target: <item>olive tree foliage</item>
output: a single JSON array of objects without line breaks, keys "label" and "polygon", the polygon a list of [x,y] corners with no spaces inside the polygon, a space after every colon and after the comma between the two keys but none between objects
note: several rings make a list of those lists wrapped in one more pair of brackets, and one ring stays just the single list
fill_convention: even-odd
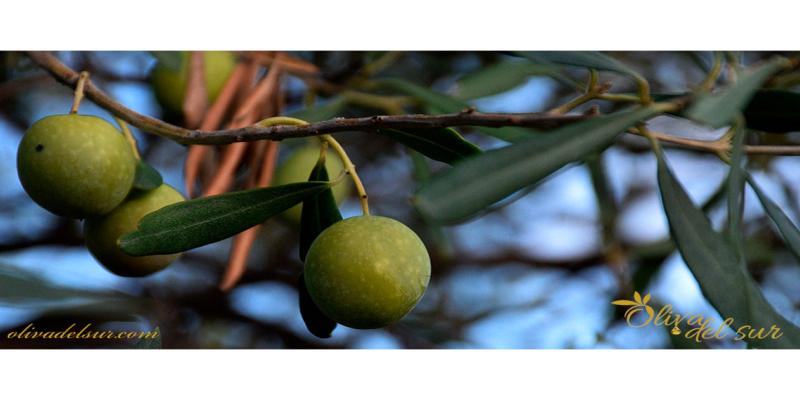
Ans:
[{"label": "olive tree foliage", "polygon": [[[16,71],[4,87],[44,71],[51,75],[43,85],[56,81],[75,88],[77,70],[88,70],[93,82],[86,87],[86,98],[130,125],[153,134],[148,149],[178,143],[194,146],[231,146],[335,134],[363,175],[381,167],[381,161],[399,154],[411,166],[412,178],[405,195],[385,200],[371,194],[373,209],[390,209],[421,235],[432,254],[432,284],[465,264],[487,262],[462,255],[453,244],[452,229],[498,213],[567,168],[588,168],[597,199],[602,246],[596,255],[559,264],[513,255],[495,260],[496,264],[509,261],[571,269],[604,264],[618,275],[620,296],[644,290],[669,254],[677,250],[701,288],[704,297],[724,319],[733,318],[733,326],[779,327],[783,335],[777,339],[747,338],[748,345],[760,348],[800,348],[800,329],[769,302],[758,284],[757,261],[748,245],[758,243],[764,232],[743,224],[744,192],[752,190],[775,229],[767,229],[783,242],[776,246],[800,261],[800,233],[792,215],[772,200],[751,173],[775,160],[800,155],[800,147],[792,142],[791,132],[800,130],[800,56],[789,54],[728,52],[512,52],[294,52],[259,66],[260,80],[268,80],[276,64],[288,71],[277,85],[281,103],[259,117],[293,117],[236,125],[236,115],[226,114],[231,122],[206,128],[194,123],[191,101],[184,102],[184,116],[150,116],[137,113],[103,92],[101,84],[136,79],[117,74],[92,53],[76,54],[71,70],[40,53],[15,54]],[[307,182],[250,188],[239,175],[221,193],[171,205],[144,217],[136,230],[120,237],[119,247],[134,256],[183,252],[208,246],[260,226],[274,224],[275,216],[298,204],[304,204],[301,226],[276,228],[292,233],[291,239],[270,237],[273,243],[259,260],[271,267],[250,269],[234,279],[243,285],[277,280],[293,284],[302,268],[290,251],[297,242],[300,260],[317,234],[343,217],[330,191],[339,182],[319,162]],[[192,310],[205,327],[218,322],[225,330],[244,324],[257,336],[278,336],[285,346],[327,346],[282,324],[261,322],[223,306],[227,295],[216,290],[200,289],[136,299],[119,293],[76,292],[61,288],[38,289],[27,294],[16,292],[15,301],[57,301],[52,296],[85,297],[93,304],[124,304],[104,314],[109,319],[145,314],[165,332],[166,315],[155,315],[149,302],[172,302],[175,311]],[[627,204],[613,196],[604,155],[610,148],[650,156],[670,237],[649,246],[627,244],[618,234],[618,217]],[[700,152],[727,166],[727,179],[704,204],[696,204],[674,173],[670,155],[679,152]],[[469,319],[440,326],[448,315],[427,309],[409,321],[386,329],[407,347],[432,347],[458,338]],[[532,79],[547,80],[552,92],[537,109],[522,107],[524,113],[484,112],[480,105],[522,89]],[[659,132],[647,122],[666,117],[725,132],[711,139],[692,139]],[[48,286],[31,275],[4,273],[0,297],[6,298],[13,285]],[[307,327],[321,338],[335,328],[313,309],[304,313]],[[366,194],[380,180],[365,180],[366,191],[355,181],[366,213]],[[13,111],[5,111],[7,118],[22,125],[29,123]],[[709,214],[723,209],[722,223],[712,223]],[[144,55],[167,63],[175,57],[162,54]],[[203,346],[185,337],[176,346]],[[215,106],[205,103],[195,121]],[[243,160],[239,172],[254,167]]]}]

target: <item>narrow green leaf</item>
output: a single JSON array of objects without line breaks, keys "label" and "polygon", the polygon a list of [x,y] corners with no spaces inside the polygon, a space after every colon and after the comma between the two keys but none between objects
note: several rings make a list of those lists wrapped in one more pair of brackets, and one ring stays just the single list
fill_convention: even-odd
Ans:
[{"label": "narrow green leaf", "polygon": [[800,231],[797,227],[776,203],[767,196],[755,182],[749,174],[746,177],[747,181],[753,189],[763,206],[765,211],[770,218],[775,223],[794,257],[800,263]]},{"label": "narrow green leaf", "polygon": [[135,176],[133,184],[133,188],[144,190],[152,190],[161,186],[163,182],[163,179],[160,173],[152,167],[140,160],[138,160],[135,171]]},{"label": "narrow green leaf", "polygon": [[[310,196],[303,204],[301,218],[301,227],[299,245],[299,254],[301,261],[305,261],[305,257],[311,245],[319,234],[333,224],[342,220],[342,217],[331,189],[327,189],[314,196]],[[329,178],[325,162],[324,152],[323,156],[319,158],[309,177],[309,181],[328,181]]]},{"label": "narrow green leaf", "polygon": [[588,158],[586,164],[588,168],[599,210],[600,220],[603,233],[603,239],[606,246],[613,246],[617,240],[616,237],[616,223],[618,216],[618,209],[608,177],[605,166],[602,161],[601,153]]},{"label": "narrow green leaf", "polygon": [[744,327],[743,333],[749,332],[749,328],[764,329],[763,333],[769,332],[772,325],[780,329],[781,336],[775,339],[771,337],[746,339],[749,344],[761,348],[800,348],[800,329],[782,316],[771,306],[748,272],[743,260],[739,259],[723,237],[714,230],[708,217],[698,209],[672,174],[662,155],[659,151],[658,156],[658,179],[664,207],[669,223],[671,234],[685,262],[698,282],[705,297],[716,309],[724,319],[733,318],[732,329],[737,330]]},{"label": "narrow green leaf", "polygon": [[568,84],[572,86],[578,86],[582,90],[586,86],[565,73],[556,67],[547,64],[526,62],[502,61],[486,67],[472,74],[458,80],[458,90],[455,96],[462,100],[476,99],[495,95],[512,89],[522,84],[532,76],[547,76]]},{"label": "narrow green leaf", "polygon": [[[756,91],[745,107],[743,114],[749,129],[775,133],[783,133],[795,131],[800,131],[800,92],[781,90],[764,89]],[[678,93],[658,93],[650,94],[655,101],[666,101],[698,94],[691,92],[680,92]],[[672,113],[688,119],[687,111],[683,109]]]},{"label": "narrow green leaf", "polygon": [[392,139],[408,147],[417,151],[434,160],[450,164],[454,164],[470,156],[482,153],[481,149],[470,142],[466,141],[460,134],[451,128],[444,128],[442,129],[384,129],[377,132],[379,134]]},{"label": "narrow green leaf", "polygon": [[298,183],[227,193],[173,204],[147,215],[141,219],[136,230],[123,235],[119,240],[119,247],[127,254],[137,256],[178,253],[228,238],[259,224],[279,213],[330,187],[330,182],[303,182]]},{"label": "narrow green leaf", "polygon": [[182,57],[180,52],[176,51],[150,51],[149,53],[158,60],[158,62],[165,66],[167,68],[176,72],[181,70],[182,64]]},{"label": "narrow green leaf", "polygon": [[[442,258],[449,259],[453,257],[453,251],[450,239],[441,225],[434,221],[427,220],[423,218],[423,221],[428,229],[434,247]],[[421,185],[430,181],[432,175],[426,158],[421,154],[411,149],[407,149],[414,166],[414,173],[417,183]]]},{"label": "narrow green leaf", "polygon": [[785,66],[786,59],[776,58],[770,61],[743,71],[739,74],[737,82],[733,85],[728,87],[721,93],[700,93],[695,100],[685,112],[687,118],[718,128],[731,124],[736,113],[743,111],[757,91],[767,80]]},{"label": "narrow green leaf", "polygon": [[522,51],[514,53],[520,56],[539,62],[559,64],[620,73],[632,77],[637,80],[643,79],[640,74],[623,63],[609,56],[599,52],[593,51]]},{"label": "narrow green leaf", "polygon": [[302,120],[311,123],[325,121],[333,118],[339,116],[345,105],[344,101],[340,96],[327,101],[323,104],[316,105],[309,108],[303,109],[295,113],[289,115],[290,117]]},{"label": "narrow green leaf", "polygon": [[747,105],[744,115],[749,129],[764,131],[774,133],[782,133],[796,131],[800,131],[800,92],[789,91],[785,90],[758,90]]},{"label": "narrow green leaf", "polygon": [[20,307],[44,309],[58,309],[81,305],[87,305],[97,303],[107,303],[136,302],[136,298],[121,292],[101,291],[95,291],[58,286],[48,282],[38,275],[22,268],[12,265],[0,263],[0,304],[15,307]]},{"label": "narrow green leaf", "polygon": [[317,306],[313,301],[308,292],[306,286],[303,273],[301,273],[298,278],[299,303],[301,315],[306,326],[310,333],[319,338],[330,338],[334,329],[336,328],[338,324],[325,315]]},{"label": "narrow green leaf", "polygon": [[[404,80],[398,79],[385,79],[378,81],[383,85],[404,92],[429,106],[433,110],[435,114],[448,113],[458,113],[471,107],[469,104]],[[533,131],[524,128],[512,127],[497,128],[475,127],[475,129],[494,137],[509,142],[518,142],[534,135]]]},{"label": "narrow green leaf", "polygon": [[157,326],[154,331],[156,336],[144,337],[137,342],[133,347],[133,349],[162,349],[162,342],[160,329]]},{"label": "narrow green leaf", "polygon": [[739,128],[735,133],[733,141],[733,145],[731,161],[731,168],[727,180],[728,204],[728,222],[727,231],[730,244],[735,250],[738,257],[743,260],[744,254],[741,232],[741,224],[743,209],[745,182],[745,173],[742,167],[742,163],[744,152],[744,142],[746,130]]},{"label": "narrow green leaf", "polygon": [[536,136],[520,143],[488,152],[465,160],[421,187],[417,192],[413,201],[417,210],[424,218],[443,223],[455,223],[472,215],[526,187],[537,183],[567,164],[581,160],[587,156],[605,149],[627,128],[662,113],[657,106],[648,106],[637,110],[597,117],[551,131],[548,135]]},{"label": "narrow green leaf", "polygon": [[[303,203],[303,211],[300,221],[300,260],[305,261],[308,250],[319,234],[330,226],[342,220],[342,216],[337,205],[332,191],[329,187],[318,194],[306,199]],[[297,287],[300,298],[300,313],[311,335],[324,339],[331,337],[331,333],[336,329],[337,323],[323,314],[311,298],[306,287],[302,272],[297,279]],[[325,166],[325,153],[322,153],[308,178],[309,181],[328,181],[328,170]]]}]

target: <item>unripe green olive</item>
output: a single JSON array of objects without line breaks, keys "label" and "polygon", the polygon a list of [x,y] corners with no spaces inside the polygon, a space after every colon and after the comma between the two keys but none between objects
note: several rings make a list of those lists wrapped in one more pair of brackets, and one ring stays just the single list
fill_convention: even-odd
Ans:
[{"label": "unripe green olive", "polygon": [[[320,149],[319,145],[305,145],[295,150],[291,156],[276,172],[274,178],[274,185],[281,185],[299,182],[306,182],[320,155]],[[326,168],[331,179],[337,177],[344,168],[342,161],[335,152],[329,149],[326,153]],[[293,225],[299,225],[301,220],[302,210],[302,204],[299,204],[279,214],[283,219]],[[332,187],[332,191],[337,204],[341,203],[350,191],[352,183],[348,178],[342,182]]]},{"label": "unripe green olive", "polygon": [[136,229],[139,221],[146,215],[168,205],[180,202],[185,200],[184,196],[169,185],[163,184],[159,187],[148,191],[134,190],[126,200],[111,212],[103,216],[86,220],[83,229],[86,246],[97,261],[109,271],[117,275],[125,277],[143,277],[164,269],[177,260],[182,253],[136,257],[123,253],[117,244],[118,239],[123,235]]},{"label": "unripe green olive", "polygon": [[36,122],[26,131],[19,145],[17,156],[17,168],[20,181],[25,190],[36,203],[52,213],[63,217],[80,219],[105,214],[121,203],[130,191],[134,179],[136,162],[131,149],[121,132],[112,125],[99,117],[80,115],[56,115],[46,117]]},{"label": "unripe green olive", "polygon": [[[156,100],[167,113],[178,115],[182,114],[182,109],[188,82],[189,68],[191,52],[187,51],[181,51],[181,66],[179,71],[173,70],[160,63],[155,66],[150,80],[155,92]],[[204,78],[209,105],[213,102],[219,94],[235,68],[236,62],[235,54],[228,51],[204,51],[203,55],[204,67]]]},{"label": "unripe green olive", "polygon": [[371,329],[384,327],[396,322],[409,313],[422,297],[429,282],[431,270],[430,258],[423,243],[413,231],[396,220],[375,216],[360,216],[339,221],[322,232],[312,244],[306,256],[304,272],[307,289],[313,301],[326,316],[345,326],[360,329]]}]

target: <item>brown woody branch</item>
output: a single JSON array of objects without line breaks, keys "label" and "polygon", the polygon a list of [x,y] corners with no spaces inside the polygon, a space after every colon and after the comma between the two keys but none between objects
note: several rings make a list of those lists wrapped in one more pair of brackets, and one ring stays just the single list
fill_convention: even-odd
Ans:
[{"label": "brown woody branch", "polygon": [[[88,79],[84,91],[84,96],[112,114],[141,129],[167,138],[183,144],[227,144],[237,142],[264,140],[278,140],[350,131],[361,131],[370,132],[382,129],[425,128],[440,128],[456,126],[506,127],[511,126],[533,128],[553,128],[591,117],[586,115],[554,115],[547,113],[504,114],[500,113],[480,113],[470,109],[459,113],[439,115],[414,115],[376,116],[352,119],[338,118],[321,122],[302,125],[263,127],[251,126],[239,129],[208,131],[185,129],[131,110],[104,93]],[[59,61],[50,52],[28,51],[26,53],[34,63],[48,72],[59,82],[74,89],[78,81],[79,73],[71,69]]]}]

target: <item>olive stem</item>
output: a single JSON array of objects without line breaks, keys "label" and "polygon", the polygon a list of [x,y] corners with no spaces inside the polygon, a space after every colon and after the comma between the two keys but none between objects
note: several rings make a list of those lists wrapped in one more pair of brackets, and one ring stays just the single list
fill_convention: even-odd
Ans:
[{"label": "olive stem", "polygon": [[141,155],[139,150],[137,141],[134,137],[129,127],[125,121],[115,116],[113,117],[119,126],[125,138],[130,146],[135,159],[141,160]]},{"label": "olive stem", "polygon": [[355,184],[362,206],[362,212],[364,216],[369,216],[368,196],[361,181],[356,172],[355,166],[339,143],[331,136],[327,134],[323,134],[318,137],[328,143],[337,153],[341,159],[345,167],[345,169]]},{"label": "olive stem", "polygon": [[658,158],[660,158],[661,150],[661,146],[659,140],[655,134],[647,129],[643,124],[638,124],[637,127],[638,132],[649,140],[652,146],[653,150]]},{"label": "olive stem", "polygon": [[[341,159],[344,165],[346,173],[350,175],[355,184],[361,200],[363,215],[369,216],[368,197],[361,181],[356,172],[355,166],[350,159],[345,151],[337,141],[331,136],[327,134],[318,135],[320,140],[327,142],[330,147],[334,149]],[[304,125],[309,123],[299,119],[288,117],[272,117],[258,122],[252,126],[265,127],[269,127],[277,125]]]},{"label": "olive stem", "polygon": [[700,84],[699,87],[705,90],[709,91],[713,89],[715,84],[718,79],[721,72],[723,68],[723,54],[720,52],[714,52],[714,64],[711,70],[708,74]]},{"label": "olive stem", "polygon": [[84,71],[80,73],[76,88],[74,94],[74,99],[73,104],[70,111],[70,114],[77,114],[79,107],[80,103],[84,96],[84,87],[89,75],[88,71]]},{"label": "olive stem", "polygon": [[578,106],[596,98],[599,93],[597,89],[597,74],[595,70],[590,70],[590,80],[585,93],[563,105],[551,110],[550,113],[558,115],[563,114],[573,109]]}]

